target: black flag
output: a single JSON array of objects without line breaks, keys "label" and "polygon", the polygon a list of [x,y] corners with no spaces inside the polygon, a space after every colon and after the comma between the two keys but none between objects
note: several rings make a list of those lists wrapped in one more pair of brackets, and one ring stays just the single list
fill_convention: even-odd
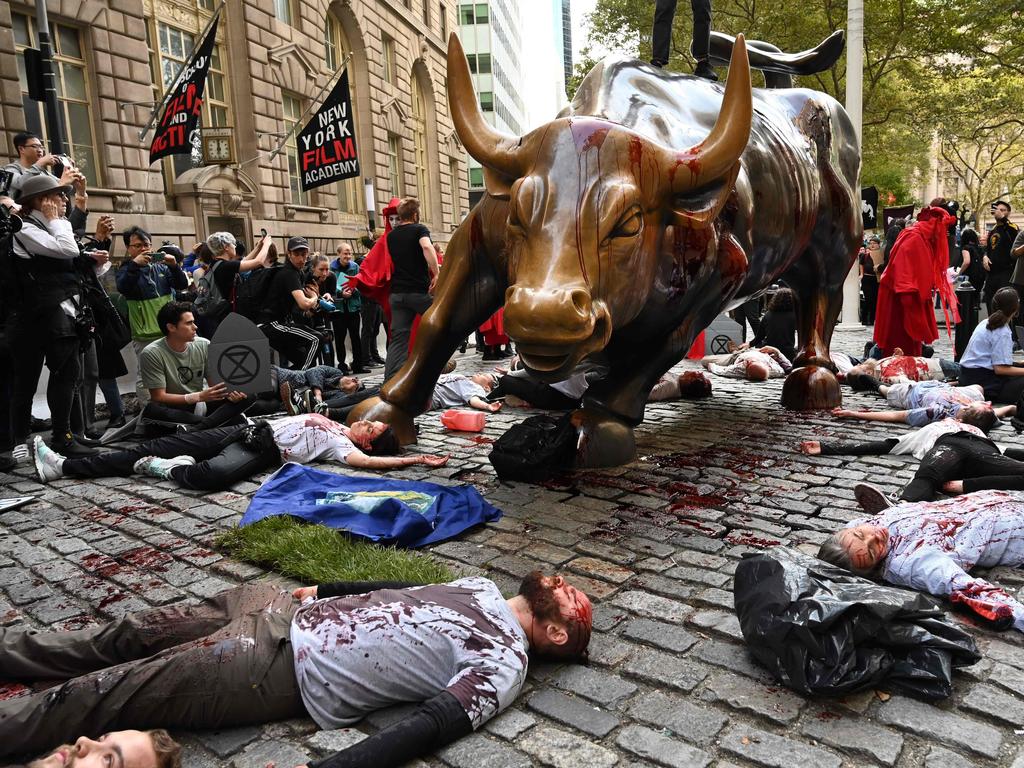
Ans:
[{"label": "black flag", "polygon": [[896,207],[888,207],[883,210],[884,226],[887,231],[896,219],[906,219],[913,216],[914,210],[914,205]]},{"label": "black flag", "polygon": [[198,129],[207,75],[213,50],[219,17],[219,9],[207,34],[180,72],[168,92],[163,112],[150,148],[150,162],[175,154],[191,154],[193,147],[193,136]]},{"label": "black flag", "polygon": [[346,69],[319,109],[297,136],[301,189],[306,191],[338,181],[359,176],[361,172],[357,155],[348,73]]},{"label": "black flag", "polygon": [[873,186],[861,189],[861,198],[863,227],[865,230],[874,229],[878,226],[877,214],[878,210],[878,192],[876,187]]}]

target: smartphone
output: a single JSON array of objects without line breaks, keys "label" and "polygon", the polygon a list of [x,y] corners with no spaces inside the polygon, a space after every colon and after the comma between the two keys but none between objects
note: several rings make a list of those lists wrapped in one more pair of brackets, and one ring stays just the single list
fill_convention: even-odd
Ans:
[{"label": "smartphone", "polygon": [[261,231],[261,239],[265,239],[268,237],[268,233],[266,229],[267,228],[261,228],[260,233]]}]

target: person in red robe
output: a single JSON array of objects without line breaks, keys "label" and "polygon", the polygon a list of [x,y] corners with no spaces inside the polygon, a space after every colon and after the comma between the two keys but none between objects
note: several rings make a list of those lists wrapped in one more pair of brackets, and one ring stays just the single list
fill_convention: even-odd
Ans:
[{"label": "person in red robe", "polygon": [[910,356],[921,356],[923,344],[930,343],[939,338],[932,296],[938,290],[946,317],[948,332],[951,309],[954,323],[959,320],[952,288],[946,274],[948,263],[947,230],[956,220],[944,209],[945,199],[936,198],[918,214],[917,222],[900,233],[892,249],[889,263],[880,280],[873,340],[887,357],[897,347]]},{"label": "person in red robe", "polygon": [[390,287],[393,265],[387,246],[387,236],[392,230],[391,217],[397,217],[397,208],[401,200],[394,196],[389,203],[382,211],[382,218],[384,225],[384,233],[376,241],[360,265],[359,272],[348,280],[347,285],[360,291],[362,295],[376,301],[383,309],[386,323],[390,326]]}]

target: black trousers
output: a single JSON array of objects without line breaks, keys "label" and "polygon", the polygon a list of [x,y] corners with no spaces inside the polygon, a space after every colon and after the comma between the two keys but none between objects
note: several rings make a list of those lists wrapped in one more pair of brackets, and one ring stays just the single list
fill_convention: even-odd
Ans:
[{"label": "black trousers", "polygon": [[305,370],[313,365],[323,341],[322,337],[311,328],[301,325],[275,321],[259,325],[260,329],[269,340],[271,347],[278,351],[288,361],[288,367],[301,370]]},{"label": "black trousers", "polygon": [[361,348],[363,355],[361,363],[364,367],[373,360],[383,360],[384,356],[380,354],[377,345],[377,337],[381,326],[384,322],[383,309],[379,303],[363,296],[360,310],[361,320]]},{"label": "black trousers", "polygon": [[142,413],[143,420],[148,423],[173,429],[180,425],[185,425],[198,430],[206,430],[226,425],[230,422],[239,423],[245,420],[240,417],[255,402],[253,398],[248,398],[235,404],[226,400],[207,403],[207,415],[200,416],[190,409],[180,408],[163,404],[151,402],[146,405]]},{"label": "black trousers", "polygon": [[1000,376],[990,369],[980,368],[969,368],[961,365],[958,381],[960,386],[966,386],[977,384],[983,386],[985,398],[995,403],[1006,404],[1016,404],[1024,392],[1024,376]]},{"label": "black trousers", "polygon": [[489,395],[487,400],[492,401],[508,395],[516,396],[537,408],[556,410],[573,410],[579,406],[579,400],[575,400],[544,383],[526,377],[505,375],[499,378],[498,382]]},{"label": "black trousers", "polygon": [[384,377],[385,381],[393,376],[404,364],[408,356],[412,328],[416,317],[426,312],[432,304],[433,298],[429,294],[403,293],[392,293],[390,297],[391,319],[391,328],[387,353]]},{"label": "black trousers", "polygon": [[51,416],[53,436],[60,441],[70,430],[70,422],[76,387],[80,377],[80,342],[75,334],[73,322],[58,305],[28,314],[22,314],[11,323],[11,356],[14,370],[11,401],[11,433],[15,443],[25,442],[30,434],[32,400],[37,388],[44,363],[49,370],[47,401]]},{"label": "black trousers", "polygon": [[352,368],[363,368],[364,358],[360,331],[361,321],[361,315],[359,311],[352,312],[337,312],[330,315],[334,338],[333,344],[338,367],[345,366],[346,353],[345,348],[345,336],[348,335],[351,352]]},{"label": "black trousers", "polygon": [[194,605],[179,604],[131,614],[104,625],[73,631],[42,632],[23,626],[0,628],[0,668],[5,679],[21,681],[66,681],[48,690],[0,701],[0,754],[38,753],[72,741],[83,734],[94,738],[103,732],[128,728],[213,729],[250,725],[306,715],[294,671],[294,655],[289,637],[291,621],[298,605],[290,594],[262,581],[237,587]]},{"label": "black trousers", "polygon": [[[663,66],[669,62],[673,22],[678,0],[657,0],[652,35],[652,61]],[[693,16],[693,37],[691,51],[696,60],[706,60],[709,55],[711,23],[711,0],[691,0],[691,8]]]},{"label": "black trousers", "polygon": [[878,295],[878,283],[877,278],[873,275],[869,276],[865,275],[861,280],[861,286],[864,296],[864,314],[861,321],[865,325],[873,325],[875,321]]},{"label": "black trousers", "polygon": [[988,272],[986,275],[983,296],[989,315],[993,312],[992,305],[992,300],[996,292],[1002,288],[1010,285],[1011,271],[1004,271],[1000,272]]},{"label": "black trousers", "polygon": [[223,490],[262,471],[280,464],[280,454],[275,450],[254,451],[247,448],[240,442],[230,442],[245,426],[231,426],[177,434],[146,441],[126,450],[107,452],[83,458],[69,458],[64,461],[63,472],[66,476],[84,478],[119,476],[126,477],[132,474],[133,466],[139,459],[149,456],[168,458],[187,455],[197,460],[195,465],[175,468],[172,472],[173,479],[185,487],[196,490]]}]

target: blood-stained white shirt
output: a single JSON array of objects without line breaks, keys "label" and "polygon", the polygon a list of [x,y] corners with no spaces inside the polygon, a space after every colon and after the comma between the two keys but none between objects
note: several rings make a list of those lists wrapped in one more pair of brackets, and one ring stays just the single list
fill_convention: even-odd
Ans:
[{"label": "blood-stained white shirt", "polygon": [[325,416],[318,414],[302,414],[267,421],[273,433],[273,438],[281,453],[283,461],[308,464],[318,459],[333,460],[347,464],[347,457],[358,449],[346,434],[343,425]]},{"label": "blood-stained white shirt", "polygon": [[528,641],[523,629],[493,581],[480,577],[470,577],[447,583],[398,590],[384,589],[364,594],[315,600],[299,608],[290,627],[296,676],[305,708],[322,729],[345,727],[356,723],[367,713],[399,703],[425,701],[447,690],[464,708],[475,729],[513,703],[526,680]]},{"label": "blood-stained white shirt", "polygon": [[986,490],[934,502],[917,502],[897,505],[872,518],[853,521],[848,527],[864,524],[886,527],[889,532],[889,550],[882,567],[882,578],[890,583],[923,591],[938,596],[952,596],[955,592],[969,597],[981,596],[1009,606],[1017,629],[1024,631],[1024,606],[998,588],[983,579],[971,577],[968,573],[973,567],[1018,566],[1024,564],[1024,492]]}]

